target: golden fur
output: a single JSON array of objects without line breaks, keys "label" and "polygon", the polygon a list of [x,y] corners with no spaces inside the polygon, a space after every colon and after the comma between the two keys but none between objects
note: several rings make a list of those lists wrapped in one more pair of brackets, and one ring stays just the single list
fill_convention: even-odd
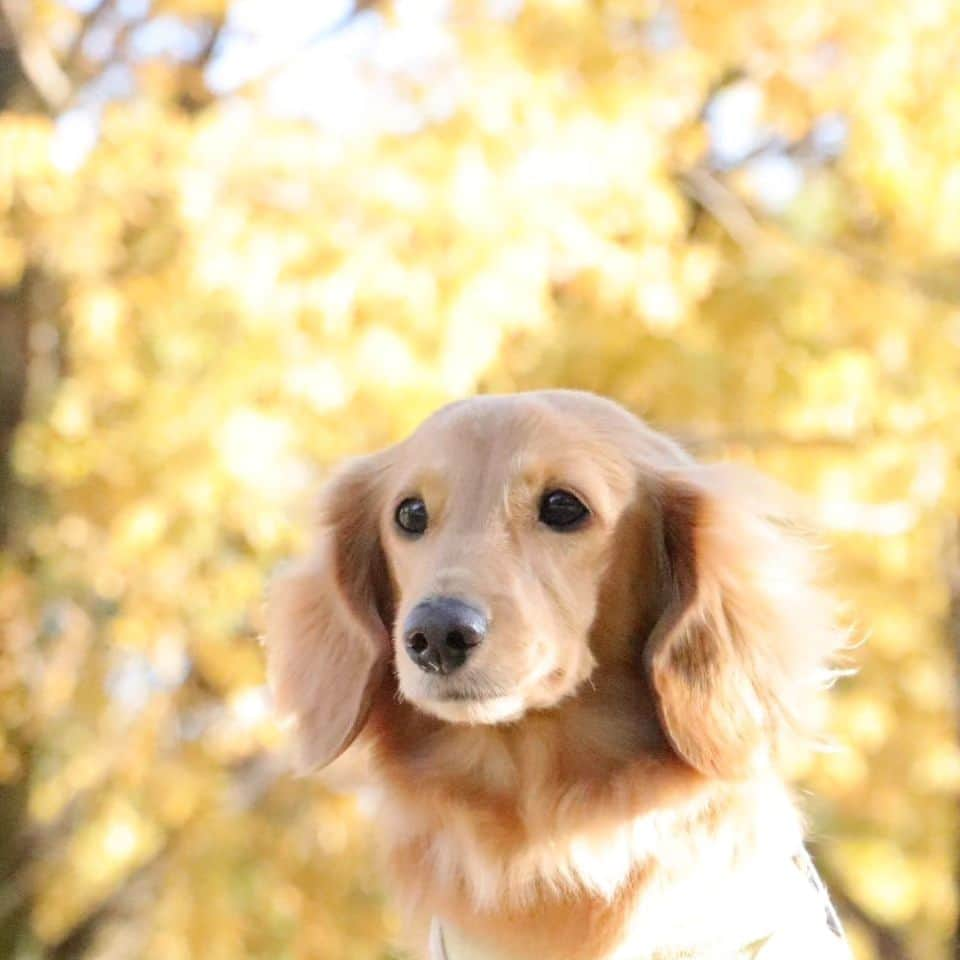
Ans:
[{"label": "golden fur", "polygon": [[[383,801],[379,818],[395,888],[413,917],[439,916],[463,934],[512,956],[576,960],[613,959],[628,941],[631,960],[693,955],[701,944],[756,935],[783,904],[748,910],[742,900],[768,903],[802,839],[799,819],[775,769],[781,742],[804,720],[806,699],[824,678],[823,666],[838,645],[830,602],[816,584],[812,547],[782,518],[764,486],[735,470],[696,463],[676,445],[610,401],[584,393],[549,391],[463,401],[440,410],[403,443],[343,466],[324,490],[316,545],[311,556],[279,576],[270,591],[267,641],[271,683],[278,707],[294,723],[304,766],[326,765],[360,735],[368,745]],[[491,630],[466,667],[449,677],[423,673],[406,656],[397,625],[425,597],[445,594],[467,599],[489,613]],[[590,523],[575,533],[556,533],[536,520],[542,492],[558,487],[574,491],[591,509]],[[427,534],[413,541],[397,533],[392,518],[398,502],[414,493],[425,499],[431,518]]]}]

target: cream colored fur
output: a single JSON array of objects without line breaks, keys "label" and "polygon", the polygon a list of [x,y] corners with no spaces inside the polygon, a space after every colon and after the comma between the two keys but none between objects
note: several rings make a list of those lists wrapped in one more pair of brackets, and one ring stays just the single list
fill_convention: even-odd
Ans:
[{"label": "cream colored fur", "polygon": [[[429,919],[439,916],[463,949],[516,960],[704,960],[767,936],[772,960],[801,956],[804,942],[833,942],[790,861],[802,842],[801,820],[777,770],[780,748],[805,727],[810,697],[826,678],[825,665],[840,643],[831,602],[817,582],[816,552],[782,512],[769,486],[737,470],[700,465],[667,439],[607,400],[574,392],[550,391],[465,401],[438,412],[401,444],[345,466],[325,488],[314,552],[278,578],[271,589],[267,639],[270,674],[280,710],[295,727],[305,762],[323,766],[359,737],[368,749],[380,800],[377,820],[398,899],[425,943]],[[486,612],[491,628],[464,668],[449,676],[425,674],[406,655],[399,626],[416,603],[438,594],[460,597]],[[557,488],[573,491],[590,509],[589,522],[577,532],[559,533],[537,521],[540,497]],[[425,535],[413,539],[395,529],[395,506],[411,494],[423,498],[431,518]]]}]

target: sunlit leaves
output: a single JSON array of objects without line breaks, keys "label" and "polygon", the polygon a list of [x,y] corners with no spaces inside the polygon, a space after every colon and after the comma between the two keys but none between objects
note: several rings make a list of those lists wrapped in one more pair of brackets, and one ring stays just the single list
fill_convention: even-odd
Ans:
[{"label": "sunlit leaves", "polygon": [[[201,44],[229,11],[222,2],[176,0],[105,30],[105,57],[124,60],[136,97],[114,97],[93,126],[94,150],[70,153],[70,120],[0,113],[0,286],[14,290],[30,266],[43,280],[31,307],[31,398],[13,456],[26,499],[16,519],[16,551],[0,566],[0,783],[30,782],[30,825],[56,834],[37,861],[34,927],[51,942],[132,877],[129,921],[110,925],[105,939],[120,957],[385,958],[390,933],[366,836],[352,802],[284,778],[262,684],[261,595],[268,569],[309,537],[310,502],[325,469],[344,456],[395,441],[441,402],[478,390],[568,385],[606,391],[675,432],[701,453],[750,461],[801,491],[832,540],[835,579],[856,620],[858,677],[842,681],[825,709],[840,750],[801,761],[832,877],[874,921],[903,927],[918,956],[939,957],[955,909],[951,878],[960,765],[951,716],[954,665],[944,641],[943,518],[958,508],[960,374],[957,12],[954,3],[766,2],[454,3],[431,27],[422,63],[365,61],[389,110],[356,93],[358,120],[348,137],[277,117],[269,100],[231,98],[197,109],[203,77],[186,77],[167,54],[129,58],[128,40],[192,30]],[[37,21],[65,57],[77,12],[43,2]],[[393,51],[415,5],[396,4],[365,22]],[[852,925],[868,957],[869,930]],[[100,68],[84,53],[79,74]]]}]

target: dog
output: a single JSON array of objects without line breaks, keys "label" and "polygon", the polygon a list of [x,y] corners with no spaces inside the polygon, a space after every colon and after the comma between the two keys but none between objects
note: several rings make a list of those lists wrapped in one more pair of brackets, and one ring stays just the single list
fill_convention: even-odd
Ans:
[{"label": "dog", "polygon": [[810,703],[843,640],[832,601],[819,584],[817,552],[759,480],[731,467],[699,464],[678,445],[608,399],[582,392],[555,390],[467,399],[442,408],[396,446],[346,463],[324,487],[313,550],[279,574],[268,591],[266,639],[269,681],[278,711],[293,727],[302,767],[325,767],[357,740],[365,744],[380,798],[377,820],[394,889],[431,960],[829,960],[851,956],[834,913],[805,851],[801,816],[780,772],[785,747],[805,732]]}]

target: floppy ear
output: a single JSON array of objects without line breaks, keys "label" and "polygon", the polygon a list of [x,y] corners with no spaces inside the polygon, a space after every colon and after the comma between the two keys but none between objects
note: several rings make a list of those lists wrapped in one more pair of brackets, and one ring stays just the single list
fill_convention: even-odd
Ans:
[{"label": "floppy ear", "polygon": [[659,497],[662,514],[662,559],[666,604],[644,650],[645,665],[664,730],[677,753],[704,774],[734,779],[746,776],[776,750],[786,732],[801,726],[808,695],[829,676],[823,664],[840,643],[831,601],[817,586],[813,550],[788,523],[762,505],[768,493],[742,474],[716,467],[692,467],[666,480]]},{"label": "floppy ear", "polygon": [[300,768],[324,766],[340,755],[360,732],[388,665],[392,612],[389,579],[377,529],[379,460],[373,456],[350,463],[330,480],[321,497],[319,534],[312,555],[280,572],[268,590],[266,639],[268,679],[277,709],[295,728]]}]

